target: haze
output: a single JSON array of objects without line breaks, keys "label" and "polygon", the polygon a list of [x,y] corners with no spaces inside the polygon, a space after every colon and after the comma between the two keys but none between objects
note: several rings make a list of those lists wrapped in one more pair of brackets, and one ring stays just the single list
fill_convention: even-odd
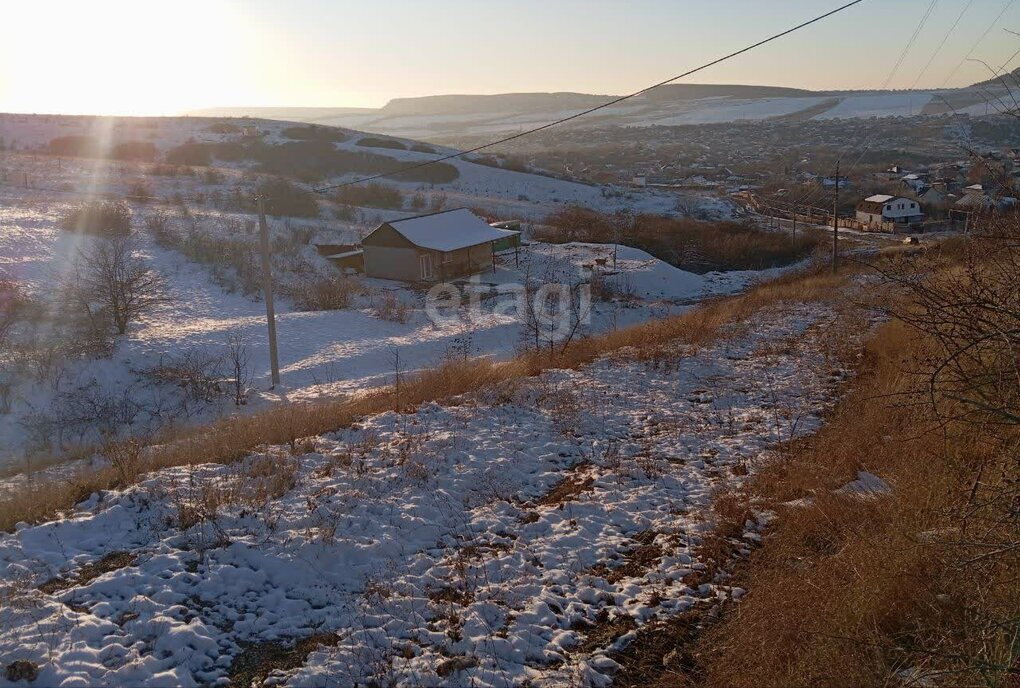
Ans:
[{"label": "haze", "polygon": [[[781,3],[746,0],[718,3],[637,0],[626,4],[586,0],[495,2],[389,0],[371,3],[294,0],[140,3],[112,0],[86,3],[52,0],[4,6],[6,34],[0,49],[0,111],[99,114],[173,114],[214,106],[381,106],[391,98],[437,94],[560,91],[622,94],[692,67],[839,5],[836,1],[789,0]],[[745,83],[819,89],[878,89],[930,3],[926,0],[870,0],[797,35],[697,75],[697,83]],[[974,61],[959,64],[1005,6],[1002,0],[973,0],[944,50],[934,52],[966,4],[939,2],[910,55],[890,84],[891,88],[962,86],[988,77],[987,68]],[[997,27],[977,47],[973,55],[1000,66],[1015,51],[1016,37]],[[1011,2],[998,26],[1020,28],[1020,8]]]}]

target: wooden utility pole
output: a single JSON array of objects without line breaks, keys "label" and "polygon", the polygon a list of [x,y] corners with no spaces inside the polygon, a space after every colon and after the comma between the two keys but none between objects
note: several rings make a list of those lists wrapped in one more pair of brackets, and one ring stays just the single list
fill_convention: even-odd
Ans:
[{"label": "wooden utility pole", "polygon": [[839,194],[840,172],[840,164],[837,160],[834,190],[833,213],[833,233],[832,256],[832,271],[834,275],[837,271],[838,267],[838,214]]},{"label": "wooden utility pole", "polygon": [[266,308],[271,368],[271,377],[273,388],[280,383],[276,328],[273,295],[269,235],[263,196],[259,194],[257,198],[259,215],[260,237],[260,243],[262,263],[264,296]]}]

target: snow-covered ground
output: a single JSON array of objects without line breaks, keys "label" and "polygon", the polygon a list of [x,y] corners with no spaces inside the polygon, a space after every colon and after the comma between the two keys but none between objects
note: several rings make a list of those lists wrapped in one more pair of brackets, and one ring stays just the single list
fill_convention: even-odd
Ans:
[{"label": "snow-covered ground", "polygon": [[[0,535],[0,657],[38,665],[37,686],[174,686],[240,684],[269,675],[269,685],[534,686],[607,685],[616,666],[611,653],[632,641],[636,627],[704,602],[737,595],[722,576],[708,576],[697,546],[713,526],[709,504],[716,489],[740,482],[767,454],[770,444],[815,429],[839,379],[819,342],[834,316],[821,306],[799,306],[763,313],[730,339],[696,352],[667,346],[659,362],[637,362],[624,351],[576,371],[556,370],[405,414],[385,413],[321,438],[297,452],[271,446],[233,465],[208,465],[162,470],[123,491],[94,494],[64,519]],[[747,522],[746,540],[756,539],[754,522]],[[287,654],[291,642],[314,637]]]},{"label": "snow-covered ground", "polygon": [[[384,182],[409,193],[426,188],[429,194],[443,193],[447,199],[446,207],[466,206],[483,208],[510,218],[538,219],[564,204],[576,204],[606,212],[620,211],[659,213],[674,212],[678,195],[660,190],[618,190],[539,175],[512,171],[456,159],[446,162],[459,170],[459,178],[447,184],[429,184],[388,180]],[[211,131],[217,120],[208,118],[147,118],[143,120],[0,114],[0,136],[6,147],[29,151],[45,148],[54,137],[87,136],[111,146],[129,141],[153,143],[161,153],[187,142],[212,143],[239,140],[240,134]],[[27,173],[30,183],[40,189],[64,185],[74,192],[125,191],[133,173],[136,179],[144,177],[147,165],[120,162],[110,166],[92,162],[7,155],[0,171],[0,183],[21,184]],[[431,145],[435,153],[358,146],[365,134],[345,129],[348,139],[335,144],[337,149],[392,158],[394,168],[428,161],[456,151]],[[265,120],[246,120],[259,128],[263,142],[274,145],[290,141],[280,132],[296,123]],[[144,178],[153,193],[164,196],[174,192],[187,194],[191,185],[177,178]],[[237,172],[238,180],[240,172],[251,167],[250,162],[218,162],[216,166]],[[315,186],[328,186],[364,175],[351,174],[320,180]],[[718,202],[713,198],[707,208],[710,213],[721,214]],[[686,198],[694,211],[698,209],[698,198]],[[409,149],[416,141],[401,140]]]},{"label": "snow-covered ground", "polygon": [[851,95],[841,99],[837,105],[823,113],[816,115],[814,119],[843,119],[898,116],[903,117],[920,115],[925,106],[932,100],[934,94],[929,92],[904,92],[867,95]]},{"label": "snow-covered ground", "polygon": [[[478,318],[438,324],[426,317],[423,295],[398,283],[364,279],[370,295],[345,311],[301,311],[285,297],[277,300],[277,324],[283,385],[270,392],[268,353],[264,307],[258,300],[226,291],[214,280],[210,269],[156,243],[141,221],[155,210],[155,204],[132,202],[141,253],[166,280],[166,302],[134,324],[107,359],[72,361],[60,375],[65,390],[98,385],[107,398],[128,398],[151,407],[166,393],[142,375],[165,356],[191,351],[212,355],[225,350],[228,336],[240,336],[251,357],[254,390],[245,411],[281,401],[309,400],[391,382],[395,351],[405,372],[434,365],[456,347],[459,354],[509,356],[523,343],[520,319],[488,310]],[[224,181],[200,187],[199,180],[142,176],[146,168],[128,163],[101,164],[90,161],[15,154],[5,157],[9,181],[0,184],[0,277],[13,279],[39,297],[49,297],[79,250],[97,240],[58,229],[60,218],[92,188],[98,193],[124,194],[140,178],[160,197],[227,188],[242,171],[224,168]],[[692,274],[672,267],[640,251],[620,246],[613,270],[613,247],[575,244],[560,247],[537,244],[522,250],[520,264],[513,254],[502,257],[499,272],[480,275],[482,284],[502,284],[554,276],[568,283],[590,279],[590,267],[600,259],[607,265],[594,268],[624,298],[594,304],[587,332],[603,331],[676,312],[698,298],[740,290],[762,273]],[[656,208],[656,194],[608,200],[592,187],[460,162],[466,171],[458,187],[446,189],[450,206],[462,203],[500,207],[510,216],[544,213],[560,202],[610,206],[633,203],[641,210]],[[25,451],[36,450],[25,420],[47,413],[55,393],[52,385],[25,378],[14,393],[19,400],[11,413],[0,414],[0,468],[21,463]],[[355,240],[380,221],[401,217],[408,212],[365,209],[361,220],[354,223],[329,220],[270,220],[273,232],[302,226],[327,241]],[[405,323],[379,318],[372,303],[389,293],[413,307]],[[192,211],[200,221],[212,224],[252,222],[251,216],[196,207]],[[237,409],[225,398],[181,422],[198,422]],[[208,123],[168,136],[171,141],[184,140],[209,128]],[[518,200],[518,191],[544,198],[540,203]],[[23,190],[14,183],[26,173],[33,188]],[[40,141],[53,133],[52,127],[39,136]],[[333,269],[311,252],[328,272]],[[395,152],[411,160],[412,152]]]}]

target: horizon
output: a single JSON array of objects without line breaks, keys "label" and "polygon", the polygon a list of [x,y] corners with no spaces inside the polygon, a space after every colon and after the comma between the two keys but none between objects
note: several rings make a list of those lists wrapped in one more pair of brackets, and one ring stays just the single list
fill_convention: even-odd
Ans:
[{"label": "horizon", "polygon": [[[170,12],[138,8],[122,0],[110,0],[87,6],[53,0],[12,8],[12,26],[47,25],[60,49],[40,55],[29,31],[16,32],[0,48],[4,63],[19,69],[0,72],[0,112],[136,116],[181,115],[203,110],[250,108],[379,108],[394,99],[446,95],[488,95],[561,92],[604,95],[629,93],[810,18],[839,4],[792,0],[780,9],[740,0],[729,10],[643,0],[623,12],[609,3],[585,4],[571,0],[551,9],[527,0],[511,16],[493,4],[476,7],[463,0],[446,0],[437,11],[404,0],[391,0],[386,13],[365,6],[339,7],[324,0],[302,0],[286,5],[270,0],[201,2],[184,0]],[[917,47],[894,74],[889,71],[930,5],[924,0],[903,0],[883,9],[883,22],[875,22],[868,1],[760,49],[753,59],[745,55],[677,84],[757,85],[821,91],[877,91],[892,74],[887,90],[931,90],[967,86],[991,76],[983,63],[963,60],[967,55],[1010,70],[1018,39],[1005,30],[1020,23],[1020,6],[995,0],[976,0],[965,7],[937,5],[917,37]],[[444,16],[446,32],[423,44],[418,27],[434,21],[436,11]],[[714,39],[708,29],[730,20],[726,37]],[[565,47],[559,37],[567,21],[575,41]],[[155,26],[171,40],[155,44],[150,37]],[[369,27],[377,25],[390,40],[380,41]],[[500,26],[500,41],[489,41],[494,24]],[[606,50],[606,37],[616,31],[611,50]],[[853,54],[853,69],[847,69],[847,55]],[[343,69],[357,60],[358,70]]]}]

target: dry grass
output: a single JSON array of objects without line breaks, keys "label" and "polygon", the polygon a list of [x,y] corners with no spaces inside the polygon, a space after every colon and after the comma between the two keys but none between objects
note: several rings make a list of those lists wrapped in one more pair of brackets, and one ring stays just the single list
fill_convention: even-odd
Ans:
[{"label": "dry grass", "polygon": [[[623,349],[634,357],[669,346],[696,348],[738,333],[752,315],[785,303],[799,303],[837,298],[848,283],[849,272],[835,277],[821,270],[787,275],[753,288],[741,295],[711,301],[683,314],[577,341],[554,353],[532,353],[499,363],[486,359],[451,362],[417,374],[401,377],[399,407],[410,410],[425,402],[446,399],[517,378],[535,375],[548,368],[575,368],[591,362],[605,354]],[[233,416],[196,429],[182,430],[157,438],[138,461],[118,462],[118,466],[90,471],[65,480],[36,480],[25,490],[0,499],[0,529],[11,530],[19,521],[38,522],[58,515],[97,490],[112,489],[129,484],[143,473],[166,467],[214,462],[227,463],[241,459],[259,446],[285,444],[295,447],[301,439],[346,427],[360,418],[393,409],[395,396],[392,390],[385,388],[331,401],[279,406],[257,414]]]},{"label": "dry grass", "polygon": [[[780,512],[778,524],[740,577],[740,585],[752,591],[696,647],[698,684],[731,688],[781,686],[868,686],[906,683],[904,670],[933,680],[939,685],[1009,685],[1007,673],[1016,667],[1015,609],[1020,609],[1020,587],[1015,585],[1016,559],[980,560],[988,551],[975,542],[1008,541],[1008,504],[994,505],[990,497],[1005,481],[1016,480],[1016,463],[1001,451],[1016,444],[1016,432],[1002,444],[974,425],[935,425],[926,406],[904,395],[916,382],[908,371],[929,343],[896,321],[883,326],[868,345],[863,373],[822,432],[790,449],[788,458],[769,467],[753,479],[750,496],[759,504]],[[893,493],[872,498],[849,497],[833,491],[854,478],[858,470],[872,470],[893,487]],[[989,510],[977,523],[973,516],[978,509]],[[810,500],[807,505],[783,505],[798,499]],[[975,482],[974,466],[984,466]]]}]

